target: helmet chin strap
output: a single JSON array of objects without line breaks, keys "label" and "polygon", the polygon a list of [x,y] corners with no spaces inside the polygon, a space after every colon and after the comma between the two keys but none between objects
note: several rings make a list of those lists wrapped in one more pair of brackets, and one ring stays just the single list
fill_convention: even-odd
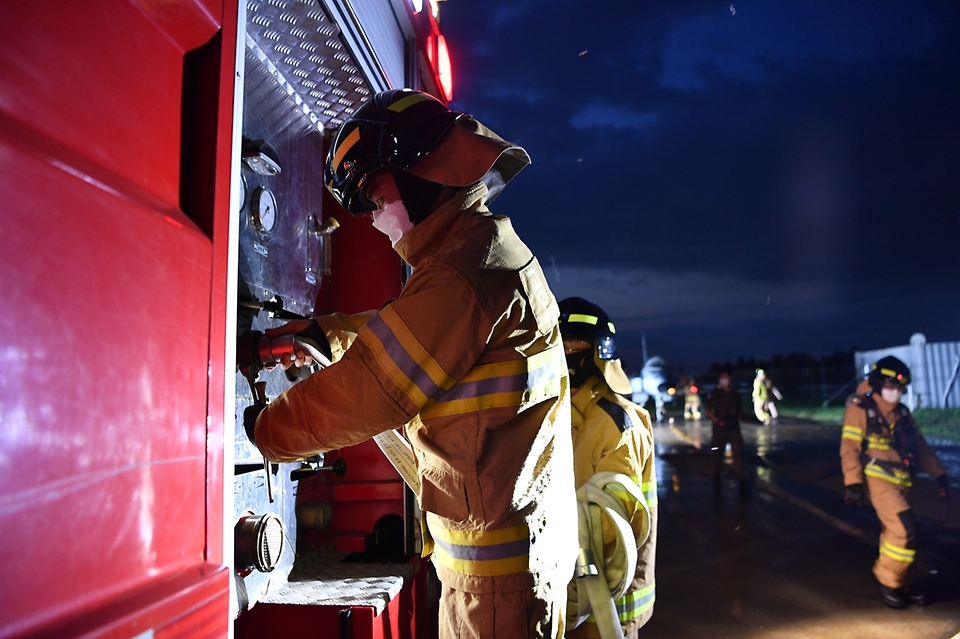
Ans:
[{"label": "helmet chin strap", "polygon": [[434,210],[433,206],[445,185],[425,180],[395,167],[389,167],[412,224],[416,225],[424,221]]}]

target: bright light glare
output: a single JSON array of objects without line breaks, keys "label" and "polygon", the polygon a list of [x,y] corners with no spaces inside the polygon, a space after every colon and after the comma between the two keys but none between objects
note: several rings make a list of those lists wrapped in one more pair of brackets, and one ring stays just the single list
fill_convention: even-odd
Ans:
[{"label": "bright light glare", "polygon": [[415,14],[419,14],[423,8],[423,0],[411,0],[412,4]]},{"label": "bright light glare", "polygon": [[437,71],[442,90],[447,101],[453,100],[453,86],[452,67],[448,48],[444,35],[439,35],[437,45],[438,45],[437,54]]}]

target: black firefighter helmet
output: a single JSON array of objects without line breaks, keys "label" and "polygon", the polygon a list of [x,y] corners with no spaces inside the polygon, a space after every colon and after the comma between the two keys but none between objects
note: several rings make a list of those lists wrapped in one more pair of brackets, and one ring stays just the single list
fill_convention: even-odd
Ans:
[{"label": "black firefighter helmet", "polygon": [[[525,150],[504,140],[468,115],[452,110],[431,95],[408,89],[396,89],[378,93],[369,98],[342,124],[333,137],[325,162],[324,179],[326,187],[342,206],[354,216],[374,211],[377,207],[364,193],[366,182],[373,173],[383,169],[404,172],[413,178],[437,184],[465,187],[482,179],[488,186],[487,203],[531,160]],[[423,162],[432,155],[432,162]]]},{"label": "black firefighter helmet", "polygon": [[630,383],[619,362],[614,336],[616,332],[615,327],[607,314],[598,306],[582,298],[570,297],[559,302],[560,318],[559,323],[561,335],[564,340],[579,340],[592,343],[594,347],[587,350],[568,354],[567,358],[571,387],[578,388],[593,374],[600,374],[614,392],[628,397],[633,393]]},{"label": "black firefighter helmet", "polygon": [[906,364],[897,358],[892,356],[887,356],[882,358],[872,365],[868,378],[870,384],[875,390],[881,387],[887,382],[894,382],[906,387],[910,382],[910,371]]},{"label": "black firefighter helmet", "polygon": [[559,321],[561,334],[564,340],[580,340],[594,343],[597,348],[597,357],[601,360],[612,360],[617,358],[615,340],[614,342],[615,328],[608,315],[598,306],[580,297],[570,297],[559,302],[560,317]]}]

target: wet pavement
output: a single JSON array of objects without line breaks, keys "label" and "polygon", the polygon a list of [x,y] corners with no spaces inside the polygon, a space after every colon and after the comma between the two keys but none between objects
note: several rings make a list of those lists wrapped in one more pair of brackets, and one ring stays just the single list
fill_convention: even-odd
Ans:
[{"label": "wet pavement", "polygon": [[744,425],[745,459],[752,481],[748,498],[740,499],[734,477],[725,477],[719,499],[713,491],[709,422],[681,422],[656,426],[660,515],[657,566],[657,602],[652,620],[640,631],[640,637],[699,638],[705,637],[855,639],[951,639],[960,633],[960,454],[960,445],[940,441],[936,447],[951,476],[953,499],[945,503],[937,497],[934,483],[924,476],[917,479],[910,498],[920,524],[920,547],[913,574],[936,599],[930,606],[893,610],[882,604],[870,569],[878,553],[879,524],[872,509],[844,506],[839,457],[840,427],[782,417],[774,426]]}]

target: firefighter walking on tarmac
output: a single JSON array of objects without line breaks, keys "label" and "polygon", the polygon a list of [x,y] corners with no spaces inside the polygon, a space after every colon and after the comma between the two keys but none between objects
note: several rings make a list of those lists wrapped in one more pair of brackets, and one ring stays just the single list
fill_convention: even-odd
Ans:
[{"label": "firefighter walking on tarmac", "polygon": [[[327,337],[332,364],[288,389],[270,404],[248,408],[244,422],[255,445],[272,461],[289,461],[355,444],[392,429],[404,428],[415,455],[423,516],[424,554],[431,553],[441,582],[440,636],[446,638],[560,638],[564,631],[565,593],[576,559],[576,520],[568,383],[558,322],[559,310],[537,261],[506,219],[492,215],[486,205],[530,161],[526,151],[501,139],[470,116],[453,111],[429,95],[411,90],[392,90],[373,95],[339,128],[330,145],[325,174],[326,186],[346,210],[354,215],[372,214],[373,226],[388,236],[398,254],[415,269],[398,298],[377,311],[355,316],[333,315],[315,319]],[[279,330],[296,333],[306,328],[301,321]]]},{"label": "firefighter walking on tarmac", "polygon": [[575,480],[579,505],[580,562],[569,590],[567,638],[637,637],[637,630],[651,618],[656,594],[654,572],[657,517],[657,491],[654,462],[653,434],[649,413],[625,398],[633,392],[617,357],[614,325],[601,308],[581,298],[569,298],[560,302],[560,326],[571,384],[572,424]]},{"label": "firefighter walking on tarmac", "polygon": [[917,522],[907,498],[917,472],[923,470],[936,481],[941,499],[948,500],[948,479],[943,466],[918,429],[909,410],[900,403],[904,388],[910,381],[910,371],[904,363],[895,357],[884,357],[874,364],[867,378],[849,402],[844,415],[840,453],[844,478],[846,503],[860,506],[866,499],[873,505],[881,524],[880,548],[873,572],[878,582],[883,602],[893,608],[903,608],[910,603],[924,605],[929,602],[928,594],[909,586],[908,572],[917,551]]}]

